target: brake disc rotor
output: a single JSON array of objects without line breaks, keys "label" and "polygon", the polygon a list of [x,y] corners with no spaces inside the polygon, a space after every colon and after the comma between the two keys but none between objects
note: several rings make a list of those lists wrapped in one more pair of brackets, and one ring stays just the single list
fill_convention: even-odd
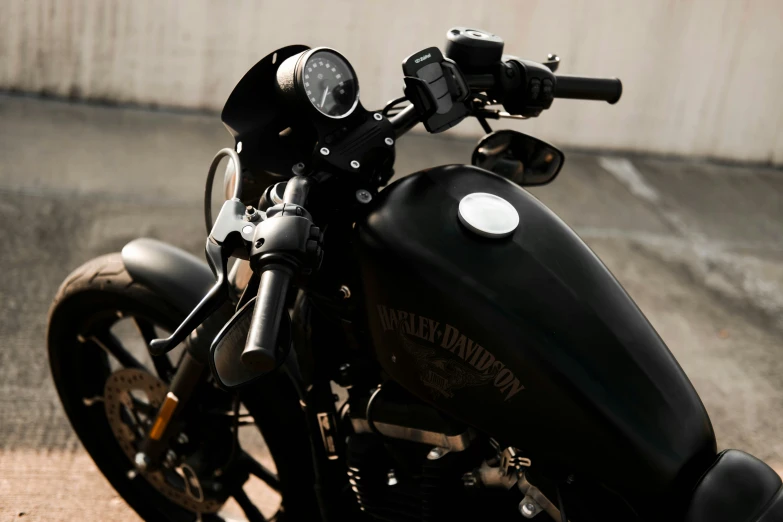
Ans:
[{"label": "brake disc rotor", "polygon": [[[165,399],[168,389],[167,385],[156,377],[142,370],[132,369],[122,369],[110,375],[105,384],[104,391],[104,403],[107,418],[112,431],[121,448],[132,464],[141,446],[142,440],[153,424],[158,410]],[[213,513],[220,509],[224,502],[204,496],[193,469],[186,465],[172,467],[164,462],[158,469],[141,472],[144,478],[156,489],[167,498],[178,505],[190,511],[202,513]],[[201,493],[200,501],[194,491]]]}]

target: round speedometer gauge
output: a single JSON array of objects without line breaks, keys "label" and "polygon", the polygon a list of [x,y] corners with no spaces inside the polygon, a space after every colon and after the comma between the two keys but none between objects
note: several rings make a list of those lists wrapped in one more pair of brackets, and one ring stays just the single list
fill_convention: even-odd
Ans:
[{"label": "round speedometer gauge", "polygon": [[349,115],[358,104],[358,82],[351,66],[340,56],[330,50],[317,50],[308,56],[301,73],[300,79],[304,91],[312,105],[319,111],[325,115],[334,118],[339,118]]}]

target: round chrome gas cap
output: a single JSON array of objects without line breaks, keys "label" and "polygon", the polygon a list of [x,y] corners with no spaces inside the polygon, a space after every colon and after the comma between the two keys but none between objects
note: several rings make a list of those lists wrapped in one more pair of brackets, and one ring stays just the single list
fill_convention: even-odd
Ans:
[{"label": "round chrome gas cap", "polygon": [[519,215],[515,208],[506,200],[496,195],[485,193],[473,193],[464,197],[459,203],[458,216],[463,225],[478,235],[491,238],[500,238],[512,234],[519,224]]}]

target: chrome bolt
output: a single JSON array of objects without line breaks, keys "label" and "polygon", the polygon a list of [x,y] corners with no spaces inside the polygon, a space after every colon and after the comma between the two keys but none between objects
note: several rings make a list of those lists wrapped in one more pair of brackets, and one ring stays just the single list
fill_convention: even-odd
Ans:
[{"label": "chrome bolt", "polygon": [[166,454],[166,460],[168,464],[173,466],[175,464],[177,457],[176,453],[172,450],[168,450]]},{"label": "chrome bolt", "polygon": [[330,150],[328,148],[324,147],[320,149],[320,153],[325,156],[327,156],[330,154]]},{"label": "chrome bolt", "polygon": [[364,189],[357,190],[356,197],[356,198],[359,202],[364,204],[368,203],[372,200],[372,196],[368,191]]},{"label": "chrome bolt", "polygon": [[260,213],[256,211],[256,209],[251,206],[247,206],[246,209],[245,214],[243,218],[246,221],[254,222],[258,220],[260,216]]},{"label": "chrome bolt", "polygon": [[478,486],[478,478],[474,472],[469,472],[464,474],[462,478],[463,486],[467,488],[472,488]]},{"label": "chrome bolt", "polygon": [[140,452],[135,455],[134,459],[134,463],[138,471],[144,472],[147,468],[149,464],[149,460],[145,453]]},{"label": "chrome bolt", "polygon": [[388,137],[384,139],[384,141],[386,145],[391,146],[394,144],[394,140],[392,138]]},{"label": "chrome bolt", "polygon": [[242,228],[242,234],[245,235],[250,235],[252,234],[254,229],[253,226],[249,225],[246,225],[246,226]]},{"label": "chrome bolt", "polygon": [[394,469],[390,469],[388,473],[387,474],[387,485],[389,486],[393,486],[399,483]]},{"label": "chrome bolt", "polygon": [[358,161],[354,160],[350,162],[350,164],[352,168],[357,169],[360,167],[360,163]]},{"label": "chrome bolt", "polygon": [[348,299],[351,297],[351,293],[350,288],[346,285],[342,285],[340,288],[340,295],[341,293],[343,299]]},{"label": "chrome bolt", "polygon": [[373,116],[375,120],[380,121],[384,118],[383,117],[381,113],[374,113]]},{"label": "chrome bolt", "polygon": [[536,516],[542,509],[538,503],[529,496],[527,494],[520,503],[518,507],[520,513],[526,518],[532,518]]},{"label": "chrome bolt", "polygon": [[186,444],[190,441],[185,433],[180,433],[177,439],[178,443],[182,444]]},{"label": "chrome bolt", "polygon": [[428,453],[426,458],[429,460],[437,460],[441,458],[446,455],[449,451],[448,449],[440,447],[433,447]]}]

